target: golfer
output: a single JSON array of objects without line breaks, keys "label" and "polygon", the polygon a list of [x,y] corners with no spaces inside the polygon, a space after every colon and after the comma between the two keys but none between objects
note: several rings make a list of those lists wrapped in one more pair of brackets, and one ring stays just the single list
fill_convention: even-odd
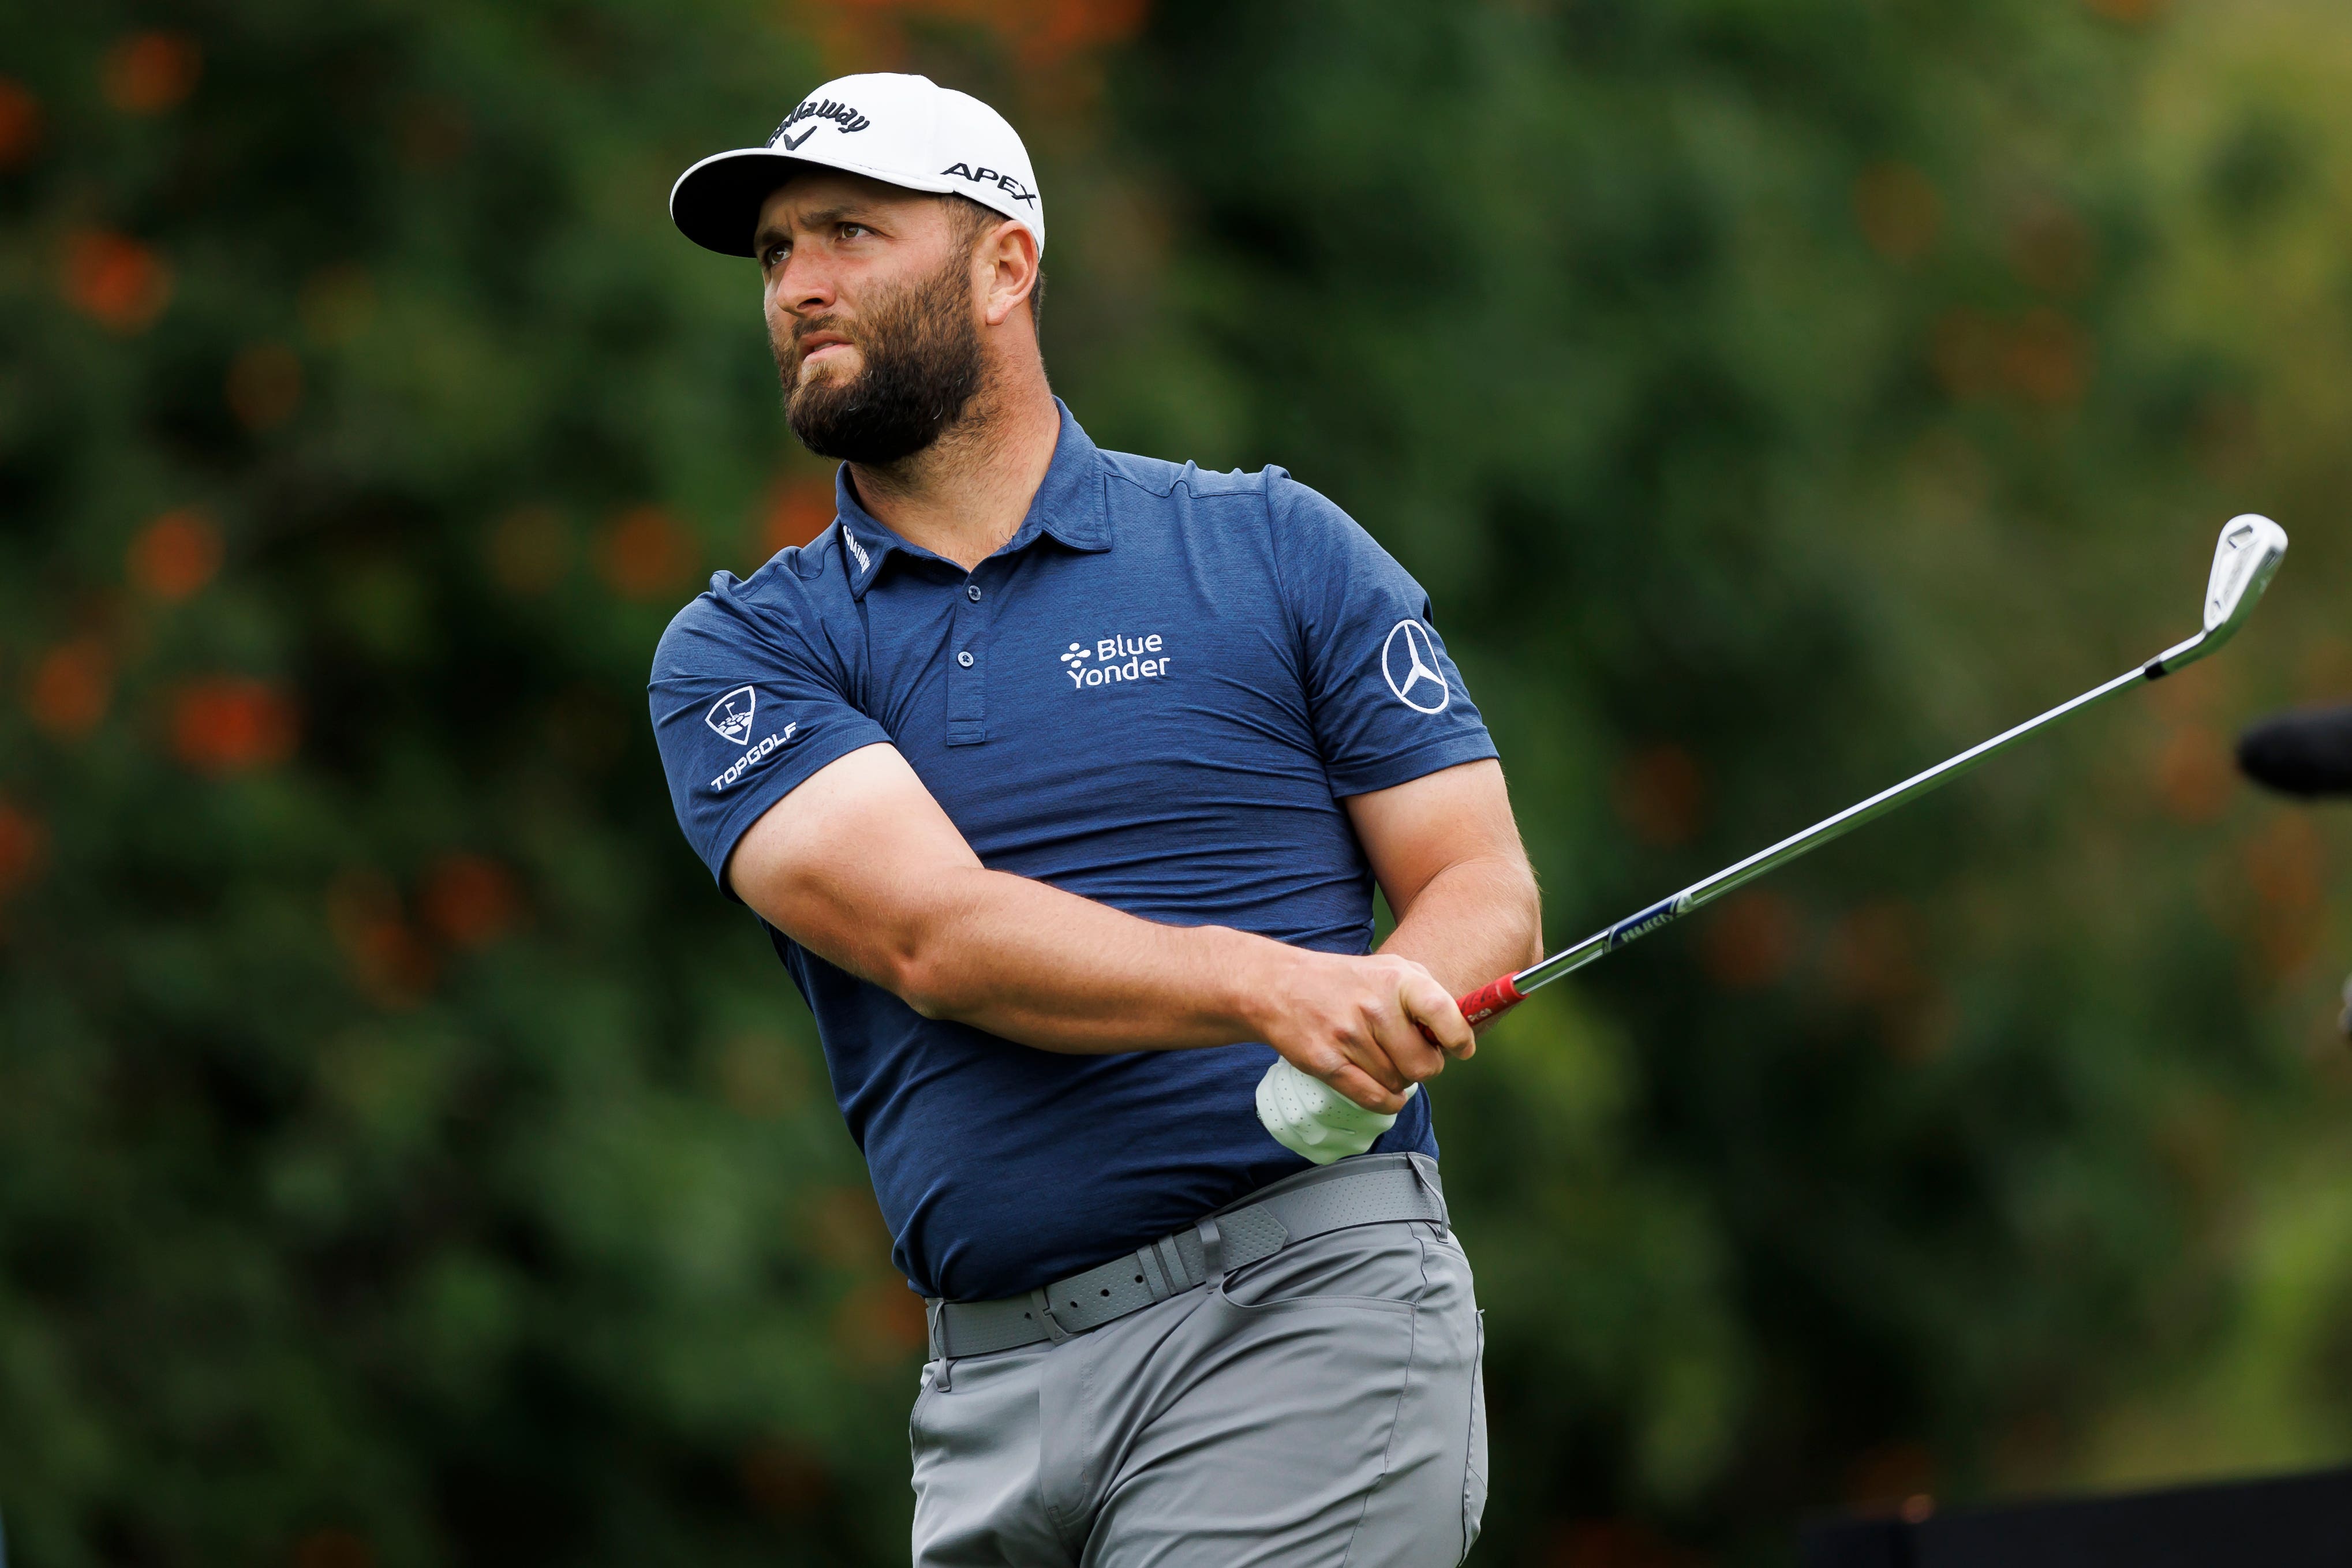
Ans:
[{"label": "golfer", "polygon": [[[678,228],[711,251],[754,257],[790,428],[811,451],[839,460],[833,525],[740,580],[724,572],[672,622],[656,654],[649,698],[678,821],[727,894],[755,910],[816,1020],[841,1110],[866,1159],[900,1269],[927,1301],[931,1344],[911,1421],[917,1564],[1191,1568],[1456,1563],[1476,1534],[1486,1486],[1480,1330],[1467,1260],[1445,1220],[1426,1082],[1475,1044],[1453,996],[1539,957],[1538,901],[1492,743],[1411,577],[1338,507],[1278,468],[1224,474],[1098,449],[1050,389],[1038,341],[1045,202],[1023,142],[993,110],[918,76],[857,75],[826,83],[792,110],[765,147],[716,154],[686,172],[670,198]],[[1276,1054],[1395,1124],[1367,1154],[1317,1168],[1275,1142],[1254,1111],[1254,1090]],[[1370,953],[1375,882],[1398,916],[1391,940]]]}]

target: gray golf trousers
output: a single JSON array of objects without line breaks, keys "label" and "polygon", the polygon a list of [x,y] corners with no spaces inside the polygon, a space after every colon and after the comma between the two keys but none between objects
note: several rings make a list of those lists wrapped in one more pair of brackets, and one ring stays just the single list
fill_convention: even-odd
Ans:
[{"label": "gray golf trousers", "polygon": [[912,1555],[918,1568],[1444,1568],[1461,1562],[1479,1531],[1487,1469],[1480,1321],[1468,1260],[1450,1231],[1430,1223],[1400,1220],[1326,1233],[1063,1343],[954,1359],[943,1387],[939,1362],[927,1364],[910,1421],[916,1505]]}]

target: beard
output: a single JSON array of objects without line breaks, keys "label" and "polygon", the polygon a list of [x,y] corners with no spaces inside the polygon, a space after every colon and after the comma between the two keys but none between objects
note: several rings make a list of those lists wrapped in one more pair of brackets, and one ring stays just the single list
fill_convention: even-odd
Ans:
[{"label": "beard", "polygon": [[[795,322],[791,344],[772,344],[783,384],[787,423],[797,438],[814,455],[867,465],[887,465],[929,448],[960,419],[982,382],[982,354],[966,261],[958,257],[934,274],[877,301],[856,325],[829,315]],[[801,340],[821,329],[846,333],[863,359],[859,373],[846,380],[823,373],[795,385]]]}]

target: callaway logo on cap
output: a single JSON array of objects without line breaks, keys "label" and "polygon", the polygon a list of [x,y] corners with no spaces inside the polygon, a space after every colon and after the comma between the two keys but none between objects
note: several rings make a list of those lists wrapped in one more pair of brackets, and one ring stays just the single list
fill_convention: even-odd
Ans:
[{"label": "callaway logo on cap", "polygon": [[670,213],[678,228],[694,242],[722,254],[750,256],[760,207],[794,168],[810,164],[839,169],[917,192],[962,194],[1025,225],[1044,248],[1042,202],[1025,148],[1009,123],[987,104],[917,75],[874,73],[838,78],[808,95],[788,113],[764,146],[718,153],[695,163],[678,179],[670,195]]}]

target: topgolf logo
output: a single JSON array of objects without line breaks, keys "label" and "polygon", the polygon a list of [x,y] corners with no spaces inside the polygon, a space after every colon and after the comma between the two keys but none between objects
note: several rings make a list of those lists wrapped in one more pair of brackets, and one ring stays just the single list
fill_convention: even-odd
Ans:
[{"label": "topgolf logo", "polygon": [[785,724],[780,733],[772,733],[755,743],[751,741],[759,704],[755,686],[747,684],[723,694],[706,712],[705,723],[712,731],[733,745],[748,746],[748,749],[710,782],[711,789],[724,790],[739,780],[757,763],[789,742],[797,730],[797,721]]},{"label": "topgolf logo", "polygon": [[749,738],[756,711],[757,700],[755,689],[749,684],[728,693],[712,705],[706,716],[706,724],[724,739],[740,745]]},{"label": "topgolf logo", "polygon": [[1450,705],[1451,686],[1440,670],[1433,635],[1421,622],[1408,618],[1396,623],[1385,641],[1381,654],[1381,672],[1390,690],[1401,702],[1421,713],[1433,715],[1444,710]]},{"label": "topgolf logo", "polygon": [[747,751],[710,781],[710,787],[716,790],[723,790],[732,786],[762,759],[789,743],[797,731],[797,720],[786,724],[780,732],[771,734],[751,746]]}]

